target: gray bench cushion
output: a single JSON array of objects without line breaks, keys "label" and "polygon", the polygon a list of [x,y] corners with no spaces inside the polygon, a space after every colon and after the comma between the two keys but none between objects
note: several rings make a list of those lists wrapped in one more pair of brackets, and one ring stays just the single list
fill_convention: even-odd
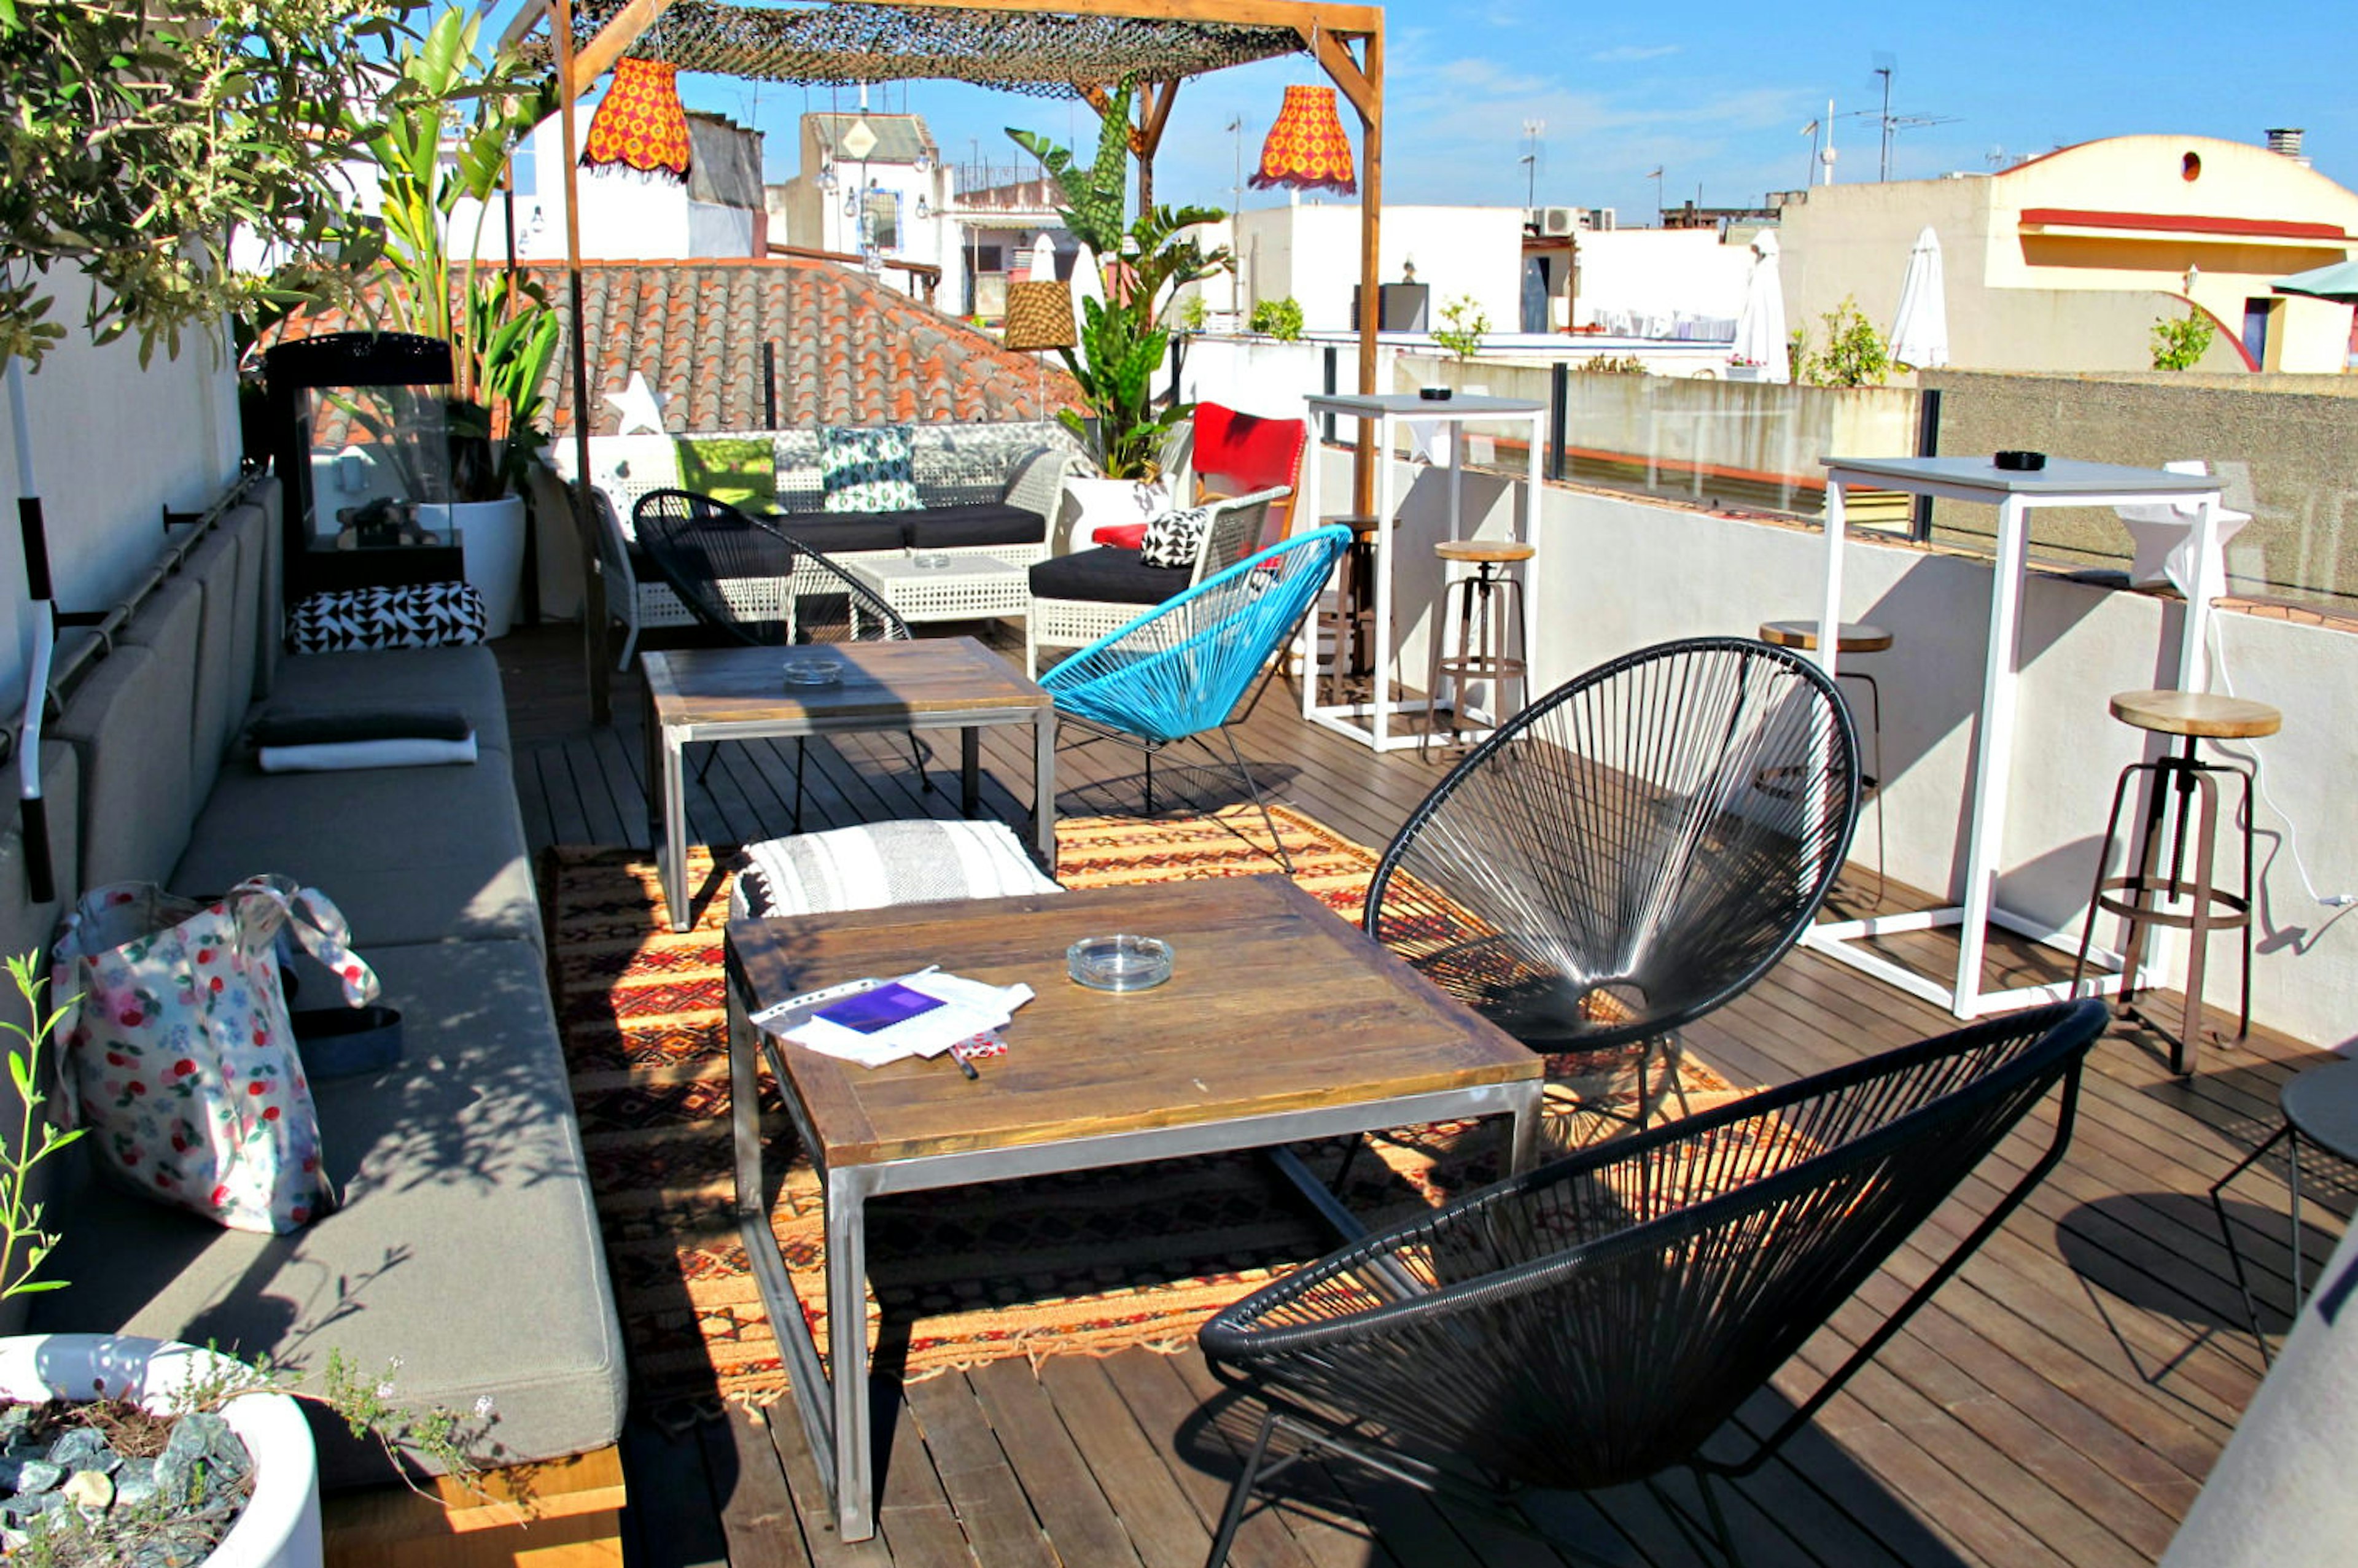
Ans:
[{"label": "gray bench cushion", "polygon": [[200,656],[209,673],[218,672],[222,684],[217,687],[200,687],[200,703],[211,703],[197,732],[197,760],[202,787],[209,788],[214,774],[205,766],[209,749],[214,765],[233,747],[255,687],[258,653],[259,572],[243,560],[245,546],[235,534],[218,529],[189,552],[182,574],[198,584],[205,595]]},{"label": "gray bench cushion", "polygon": [[[190,895],[216,892],[257,871],[281,871],[327,893],[351,922],[355,946],[366,956],[373,946],[510,937],[541,943],[539,916],[510,764],[503,752],[490,752],[474,764],[332,773],[265,774],[244,760],[226,763],[169,883]],[[291,673],[308,661],[290,658],[281,668]]]},{"label": "gray bench cushion", "polygon": [[[119,1331],[205,1343],[317,1368],[333,1347],[372,1373],[397,1356],[396,1400],[468,1411],[484,1392],[497,1403],[496,1436],[509,1460],[544,1459],[596,1449],[616,1439],[624,1402],[624,1357],[563,1062],[536,950],[521,942],[380,949],[369,955],[405,1020],[405,1062],[382,1074],[314,1084],[329,1173],[345,1196],[345,1206],[288,1238],[234,1232],[94,1183],[62,1211],[65,1238],[54,1269],[72,1288],[38,1299],[36,1328]],[[383,1461],[337,1431],[321,1453],[322,1476],[332,1485],[381,1479]]]},{"label": "gray bench cushion", "polygon": [[[231,646],[234,604],[231,590],[208,595],[200,580],[184,574],[164,583],[123,630],[119,639],[125,646],[150,646],[168,658],[183,647],[192,649],[193,688],[189,704],[182,710],[181,722],[189,733],[191,801],[200,800],[211,790],[222,754],[246,706],[243,700],[233,700]],[[235,546],[223,539],[233,567]]]},{"label": "gray bench cushion", "polygon": [[505,705],[496,658],[486,646],[471,645],[289,655],[279,662],[269,706],[292,709],[377,710],[396,708],[458,708],[475,724],[479,747],[506,755],[510,746]]},{"label": "gray bench cushion", "polygon": [[75,691],[49,731],[77,751],[81,782],[81,819],[88,828],[81,837],[79,881],[84,889],[124,880],[155,880],[170,867],[186,840],[196,804],[190,744],[197,618],[195,600],[188,600],[179,633],[151,647],[122,646],[102,660]]}]

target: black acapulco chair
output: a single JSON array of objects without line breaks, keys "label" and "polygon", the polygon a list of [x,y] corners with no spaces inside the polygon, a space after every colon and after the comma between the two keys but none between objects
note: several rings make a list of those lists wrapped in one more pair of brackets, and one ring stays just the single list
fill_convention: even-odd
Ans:
[{"label": "black acapulco chair", "polygon": [[[2084,999],[1996,1018],[1585,1151],[1357,1241],[1217,1314],[1200,1332],[1200,1346],[1218,1377],[1265,1408],[1207,1561],[1219,1568],[1253,1491],[1308,1454],[1337,1454],[1456,1501],[1508,1505],[1526,1487],[1580,1490],[1646,1482],[1698,1549],[1705,1540],[1660,1490],[1660,1475],[1679,1465],[1694,1473],[1718,1551],[1737,1561],[1714,1486],[1753,1473],[1805,1424],[2012,1213],[2062,1157],[2072,1130],[2082,1059],[2107,1022],[2104,1003]],[[2059,1084],[2054,1129],[2043,1152],[1895,1310],[1869,1326],[1844,1321],[1856,1347],[1772,1430],[1756,1440],[1730,1432],[1714,1454],[1704,1452],[1722,1427]]]},{"label": "black acapulco chair", "polygon": [[[633,506],[633,529],[651,563],[698,619],[750,645],[911,640],[911,629],[875,590],[823,553],[795,540],[774,525],[711,497],[687,491],[659,490],[644,493]],[[793,831],[802,831],[803,782],[806,741],[796,738]],[[908,735],[923,793],[933,792],[924,743],[912,732]],[[698,770],[699,782],[712,762],[711,752]]]},{"label": "black acapulco chair", "polygon": [[1843,867],[1861,798],[1857,734],[1840,690],[1808,659],[1747,638],[1704,638],[1660,643],[1595,668],[1533,703],[1471,752],[1419,806],[1386,849],[1368,892],[1362,923],[1370,935],[1515,1037],[1545,1053],[1581,1051],[1662,1037],[1730,1000],[1758,980],[1805,932]]}]

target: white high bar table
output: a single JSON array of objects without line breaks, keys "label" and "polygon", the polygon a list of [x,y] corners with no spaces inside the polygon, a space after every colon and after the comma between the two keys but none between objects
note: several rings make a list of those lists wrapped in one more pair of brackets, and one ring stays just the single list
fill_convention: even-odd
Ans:
[{"label": "white high bar table", "polygon": [[[1302,514],[1314,527],[1322,522],[1316,421],[1327,413],[1371,422],[1374,426],[1376,536],[1374,665],[1370,702],[1327,704],[1317,703],[1315,616],[1304,622],[1303,718],[1381,752],[1413,746],[1417,737],[1393,735],[1390,727],[1394,713],[1430,711],[1433,693],[1421,702],[1395,701],[1393,628],[1393,442],[1396,427],[1419,423],[1445,426],[1482,422],[1529,420],[1527,499],[1519,537],[1535,544],[1547,405],[1528,399],[1457,395],[1444,400],[1429,400],[1410,393],[1369,395],[1314,394],[1306,399],[1313,429],[1303,486],[1307,505]],[[1463,537],[1464,430],[1460,427],[1450,441],[1448,539]],[[1529,590],[1537,557],[1522,564]],[[1525,646],[1526,664],[1536,667],[1531,647]]]},{"label": "white high bar table", "polygon": [[[2046,943],[2071,935],[1996,905],[1995,890],[2006,816],[2019,662],[2019,616],[2031,509],[2060,506],[2110,507],[2164,500],[2196,507],[2192,541],[2199,576],[2183,620],[2179,650],[2178,689],[2199,692],[2206,687],[2205,638],[2212,600],[2224,592],[2223,568],[2213,547],[2223,499],[2218,478],[2057,458],[2037,470],[2003,470],[1983,458],[1822,459],[1827,471],[1824,589],[1815,657],[1829,676],[1836,672],[1837,639],[1829,633],[1841,622],[1845,491],[1855,485],[1986,504],[1998,509],[1997,546],[1979,726],[1966,809],[1968,858],[1962,905],[1817,925],[1803,938],[1807,946],[1949,1010],[1960,1019],[2067,998],[2073,989],[2067,981],[1985,992],[1980,988],[1987,924],[1993,923]],[[1945,985],[1853,945],[1876,935],[1961,926],[1956,982]],[[2096,994],[2119,988],[2118,954],[2103,955],[2115,972],[2093,979]]]}]

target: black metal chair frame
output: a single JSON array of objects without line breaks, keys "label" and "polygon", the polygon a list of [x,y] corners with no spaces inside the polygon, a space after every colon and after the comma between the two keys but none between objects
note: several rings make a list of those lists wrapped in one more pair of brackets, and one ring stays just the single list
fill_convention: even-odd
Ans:
[{"label": "black metal chair frame", "polygon": [[[1674,1467],[1691,1471],[1704,1497],[1707,1539],[1663,1500],[1690,1543],[1740,1562],[1714,1486],[1752,1475],[1807,1424],[2005,1222],[2064,1156],[2073,1130],[2083,1058],[2108,1022],[2103,1003],[2083,999],[1992,1019],[1591,1149],[1359,1239],[1218,1313],[1199,1337],[1215,1374],[1265,1410],[1228,1501],[1207,1563],[1219,1568],[1257,1487],[1311,1454],[1331,1454],[1540,1534],[1510,1509],[1523,1490],[1648,1484]],[[1704,1454],[1726,1422],[2058,1085],[2054,1133],[2028,1168],[1933,1269],[1782,1421],[1732,1458]],[[1502,1392],[1476,1361],[1520,1370],[1520,1404],[1487,1403],[1459,1422],[1527,1473],[1455,1465],[1430,1432],[1451,1407]],[[1645,1411],[1631,1378],[1686,1381],[1695,1408],[1667,1409],[1650,1429],[1628,1424]],[[1549,1400],[1552,1355],[1598,1411]],[[1664,1312],[1656,1297],[1699,1299],[1700,1328]],[[1779,1147],[1762,1132],[1823,1125],[1829,1136]],[[1628,1358],[1601,1368],[1574,1343],[1583,1335]],[[1622,1426],[1578,1444],[1567,1439],[1600,1414]],[[1586,1313],[1603,1301],[1642,1321],[1597,1323]],[[1629,1216],[1627,1192],[1642,1195],[1655,1211]],[[1457,1361],[1436,1366],[1419,1359],[1438,1348]],[[1605,1562],[1550,1534],[1551,1544]],[[1281,1433],[1293,1451],[1271,1457]]]},{"label": "black metal chair frame", "polygon": [[[1752,639],[1720,637],[1676,641],[1637,651],[1593,669],[1535,701],[1472,749],[1419,805],[1388,846],[1368,887],[1363,927],[1379,941],[1387,940],[1388,903],[1419,903],[1428,891],[1453,902],[1463,892],[1419,867],[1420,845],[1463,792],[1514,789],[1520,795],[1514,826],[1529,838],[1552,830],[1559,847],[1570,847],[1575,832],[1636,834],[1640,809],[1670,817],[1684,854],[1663,854],[1650,911],[1701,890],[1692,911],[1725,912],[1731,900],[1759,896],[1764,881],[1791,873],[1782,921],[1747,932],[1749,958],[1683,994],[1657,995],[1663,964],[1692,973],[1711,947],[1704,939],[1673,943],[1668,925],[1641,950],[1628,945],[1626,927],[1602,933],[1620,953],[1580,954],[1601,961],[1637,955],[1637,976],[1603,973],[1588,979],[1581,996],[1617,985],[1644,990],[1646,1002],[1623,1022],[1595,1022],[1561,1008],[1537,1021],[1452,984],[1437,961],[1465,956],[1468,944],[1424,954],[1390,941],[1412,963],[1536,1049],[1594,1049],[1639,1040],[1658,1041],[1674,1063],[1677,1030],[1724,1005],[1756,983],[1806,933],[1845,862],[1861,801],[1858,738],[1840,688],[1811,660]],[[1687,767],[1702,780],[1691,793],[1639,800],[1635,777],[1566,751],[1557,775],[1532,785],[1495,782],[1562,721],[1575,724],[1618,697],[1622,686],[1657,679],[1682,692],[1719,660],[1733,661],[1733,679],[1705,694],[1727,702],[1718,735],[1648,737],[1648,762]],[[1798,819],[1796,854],[1779,866],[1716,867],[1704,845],[1714,831],[1763,806]],[[1810,693],[1803,744],[1767,754],[1763,714],[1741,699],[1761,670],[1794,683],[1785,690]],[[1552,885],[1514,890],[1526,903],[1574,902],[1610,881],[1558,861]],[[1657,823],[1643,846],[1650,853],[1673,838]],[[1578,911],[1585,922],[1611,901],[1594,897]],[[1693,750],[1666,762],[1660,753],[1690,740]],[[1595,779],[1568,780],[1574,763],[1595,771]],[[1725,940],[1729,923],[1715,917],[1714,929]],[[1645,1117],[1642,1063],[1639,1120]]]},{"label": "black metal chair frame", "polygon": [[[799,570],[806,563],[840,589],[849,601],[848,622],[856,642],[862,616],[871,619],[882,633],[878,641],[907,641],[914,635],[905,621],[872,589],[824,553],[794,538],[772,523],[699,492],[661,489],[644,493],[633,507],[634,528],[654,566],[698,620],[755,647],[781,644],[736,615],[724,594],[713,586],[719,579],[698,579],[675,557],[676,543],[661,534],[668,508],[683,503],[692,523],[706,515],[762,536],[783,552],[762,565],[776,568],[757,575],[776,577],[788,614],[778,624],[787,643],[798,636],[797,599],[816,596],[795,590]],[[802,832],[806,738],[796,737],[794,778],[793,832]],[[906,732],[923,793],[933,794],[928,749],[914,732]],[[718,752],[717,745],[703,759],[696,774],[701,784]],[[649,521],[659,524],[651,535]]]}]

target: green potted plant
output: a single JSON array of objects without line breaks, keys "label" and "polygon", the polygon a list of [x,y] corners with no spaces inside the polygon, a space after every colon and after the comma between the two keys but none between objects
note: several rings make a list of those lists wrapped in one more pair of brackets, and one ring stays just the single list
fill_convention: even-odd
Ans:
[{"label": "green potted plant", "polygon": [[1157,405],[1151,384],[1171,351],[1172,331],[1163,314],[1180,286],[1219,274],[1232,260],[1226,247],[1206,251],[1189,230],[1222,219],[1223,211],[1206,208],[1158,206],[1125,222],[1130,154],[1128,128],[1134,82],[1126,79],[1102,107],[1096,152],[1089,165],[1080,166],[1070,150],[1032,132],[1009,127],[1008,135],[1042,162],[1065,201],[1058,211],[1065,228],[1096,254],[1106,273],[1105,300],[1083,297],[1079,351],[1060,350],[1090,412],[1087,418],[1065,409],[1059,416],[1085,440],[1109,480],[1154,481],[1165,441],[1193,414],[1193,405],[1172,400]]},{"label": "green potted plant", "polygon": [[[450,341],[456,375],[444,409],[449,449],[447,493],[439,473],[411,476],[421,524],[432,529],[456,528],[464,545],[468,578],[484,597],[488,636],[502,635],[512,619],[521,572],[529,471],[548,438],[543,386],[559,339],[560,321],[536,282],[478,264],[483,221],[513,149],[545,113],[551,86],[527,77],[521,59],[506,49],[479,60],[480,17],[471,7],[450,6],[398,51],[378,120],[361,141],[379,177],[384,258],[376,301],[378,326]],[[450,228],[469,198],[476,203],[473,237],[455,264]]]}]

